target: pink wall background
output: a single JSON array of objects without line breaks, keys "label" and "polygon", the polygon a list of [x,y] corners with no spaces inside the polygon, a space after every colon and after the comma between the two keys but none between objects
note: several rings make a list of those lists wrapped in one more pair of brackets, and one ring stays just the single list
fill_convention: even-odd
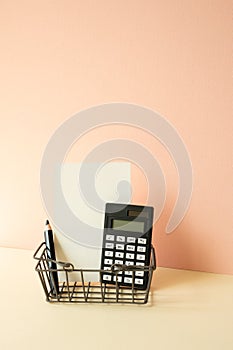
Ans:
[{"label": "pink wall background", "polygon": [[[0,92],[1,100],[0,109],[1,127],[0,150],[1,163],[0,200],[0,246],[34,249],[42,239],[45,214],[40,197],[39,176],[41,158],[45,147],[54,130],[66,119],[80,110],[95,105],[114,101],[135,103],[152,109],[164,116],[172,123],[184,140],[192,160],[194,175],[194,184],[192,200],[187,214],[177,229],[170,236],[164,233],[167,221],[173,207],[177,192],[178,179],[174,165],[164,147],[146,134],[130,130],[120,130],[146,145],[154,152],[166,175],[167,187],[167,197],[165,209],[155,227],[154,236],[160,266],[233,274],[233,237],[232,206],[233,193],[231,160],[232,156],[232,31],[232,17],[233,3],[229,0],[174,0],[140,1],[136,0],[112,1],[58,1],[35,1],[23,0],[19,2],[1,1],[0,20],[1,79]],[[142,184],[140,192],[134,192],[134,200],[143,203],[146,197],[146,184],[139,170],[133,169],[133,185]],[[97,141],[102,134],[90,135],[85,144],[91,145],[92,140]]]}]

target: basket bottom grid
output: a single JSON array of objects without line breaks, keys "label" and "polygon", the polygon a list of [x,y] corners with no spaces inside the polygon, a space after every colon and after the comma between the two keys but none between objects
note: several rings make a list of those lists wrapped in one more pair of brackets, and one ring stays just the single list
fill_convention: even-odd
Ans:
[{"label": "basket bottom grid", "polygon": [[69,283],[69,286],[64,282],[59,285],[59,292],[56,296],[50,292],[47,298],[49,302],[64,302],[87,303],[104,303],[102,302],[111,303],[128,303],[143,304],[147,302],[148,292],[110,285],[105,285],[105,284],[89,282],[84,284],[80,282]]}]

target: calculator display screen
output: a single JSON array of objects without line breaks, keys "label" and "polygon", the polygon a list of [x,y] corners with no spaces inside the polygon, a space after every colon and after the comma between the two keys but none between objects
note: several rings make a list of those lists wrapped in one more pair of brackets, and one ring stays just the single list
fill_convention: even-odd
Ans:
[{"label": "calculator display screen", "polygon": [[136,221],[135,220],[131,221],[117,219],[113,219],[112,222],[112,229],[122,230],[124,231],[135,232],[144,233],[144,222]]}]

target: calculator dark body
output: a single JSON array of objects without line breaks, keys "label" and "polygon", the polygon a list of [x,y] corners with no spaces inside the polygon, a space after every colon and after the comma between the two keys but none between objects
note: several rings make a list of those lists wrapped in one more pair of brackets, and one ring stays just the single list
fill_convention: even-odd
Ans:
[{"label": "calculator dark body", "polygon": [[[154,209],[152,207],[114,203],[107,203],[106,206],[102,249],[101,270],[105,270],[101,274],[101,282],[108,284],[116,284],[116,279],[118,285],[138,289],[144,290],[147,288],[148,280],[148,272],[143,270],[145,267],[150,265],[151,245],[152,235],[153,217]],[[117,268],[121,270],[117,275],[110,270]]]}]

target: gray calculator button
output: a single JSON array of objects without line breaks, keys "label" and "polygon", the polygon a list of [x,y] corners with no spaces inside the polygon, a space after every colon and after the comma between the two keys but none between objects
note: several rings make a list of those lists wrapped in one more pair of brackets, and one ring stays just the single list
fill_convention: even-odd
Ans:
[{"label": "gray calculator button", "polygon": [[135,276],[139,276],[143,277],[144,275],[144,271],[136,271],[135,274]]},{"label": "gray calculator button", "polygon": [[132,278],[128,277],[125,277],[124,280],[125,283],[132,283]]},{"label": "gray calculator button", "polygon": [[104,266],[104,270],[112,271],[111,270],[109,266]]},{"label": "gray calculator button", "polygon": [[114,248],[114,244],[112,243],[106,243],[105,246],[105,248],[113,249]]},{"label": "gray calculator button", "polygon": [[138,238],[138,243],[141,244],[146,244],[147,239],[145,238]]},{"label": "gray calculator button", "polygon": [[136,259],[139,260],[145,260],[145,255],[143,254],[137,254]]},{"label": "gray calculator button", "polygon": [[125,236],[117,236],[117,241],[120,242],[125,242]]},{"label": "gray calculator button", "polygon": [[118,277],[114,276],[113,279],[116,283],[116,279],[119,283],[120,282],[122,281],[122,277],[120,276],[116,276]]},{"label": "gray calculator button", "polygon": [[104,264],[108,265],[112,265],[113,260],[111,259],[104,259]]},{"label": "gray calculator button", "polygon": [[119,264],[122,265],[123,264],[123,260],[115,260],[115,264]]},{"label": "gray calculator button", "polygon": [[144,266],[145,264],[141,262],[136,262],[136,265],[139,266]]},{"label": "gray calculator button", "polygon": [[131,245],[128,245],[126,248],[127,251],[135,251],[135,246]]},{"label": "gray calculator button", "polygon": [[135,284],[143,285],[143,279],[137,278],[135,278]]},{"label": "gray calculator button", "polygon": [[113,251],[105,251],[105,256],[112,257],[113,257]]},{"label": "gray calculator button", "polygon": [[125,271],[125,275],[132,275],[132,271]]},{"label": "gray calculator button", "polygon": [[111,281],[111,275],[103,275],[103,280],[110,281]]},{"label": "gray calculator button", "polygon": [[132,253],[126,253],[126,258],[129,259],[134,259],[135,255]]},{"label": "gray calculator button", "polygon": [[[123,271],[119,271],[119,269],[117,273],[118,275],[122,275]],[[108,267],[108,271],[112,273],[112,269],[111,271],[110,267]],[[104,269],[105,269],[105,268],[104,267]]]},{"label": "gray calculator button", "polygon": [[124,253],[120,252],[116,252],[115,255],[115,257],[119,258],[123,258],[124,257]]},{"label": "gray calculator button", "polygon": [[126,260],[125,265],[129,266],[130,265],[134,265],[134,262],[130,261],[127,261]]},{"label": "gray calculator button", "polygon": [[127,237],[127,242],[130,243],[135,243],[136,239],[135,237]]},{"label": "gray calculator button", "polygon": [[114,241],[114,235],[112,235],[108,234],[107,236],[106,234],[106,240],[110,241]]},{"label": "gray calculator button", "polygon": [[137,249],[138,252],[146,252],[146,247],[144,246],[138,246]]},{"label": "gray calculator button", "polygon": [[116,244],[116,249],[119,250],[124,250],[124,245],[122,244]]}]

